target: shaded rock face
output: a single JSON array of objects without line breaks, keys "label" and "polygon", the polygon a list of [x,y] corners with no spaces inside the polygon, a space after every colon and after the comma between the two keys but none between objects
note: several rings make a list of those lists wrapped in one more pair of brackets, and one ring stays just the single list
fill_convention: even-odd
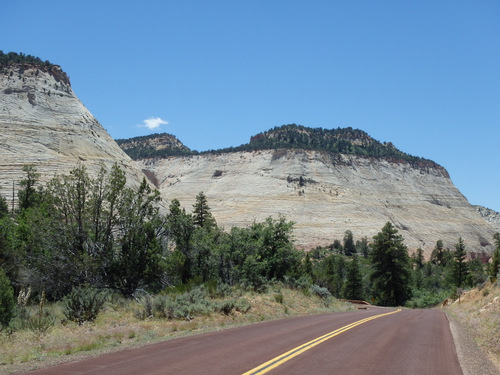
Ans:
[{"label": "shaded rock face", "polygon": [[369,240],[378,233],[387,221],[393,222],[403,236],[411,252],[421,246],[428,258],[438,239],[443,240],[445,246],[453,249],[461,235],[469,251],[490,253],[493,249],[493,229],[475,210],[453,184],[444,168],[416,167],[409,164],[356,156],[338,155],[317,151],[268,150],[260,151],[213,154],[141,160],[142,168],[154,173],[163,198],[177,199],[190,211],[197,195],[201,190],[205,193],[217,222],[227,230],[232,226],[244,226],[271,216],[285,215],[287,219],[295,222],[295,239],[298,246],[305,249],[332,244],[334,239],[343,239],[346,230],[352,230],[355,240],[367,236]]},{"label": "shaded rock face", "polygon": [[109,170],[115,162],[125,171],[129,183],[134,186],[141,181],[144,175],[131,159],[125,154],[99,123],[77,98],[72,89],[66,75],[59,69],[44,71],[35,66],[23,64],[14,64],[0,69],[0,194],[4,195],[9,202],[12,198],[13,181],[17,192],[19,179],[25,178],[22,168],[24,164],[34,164],[41,176],[42,183],[52,178],[56,174],[66,174],[79,165],[85,165],[92,175],[103,165]]}]

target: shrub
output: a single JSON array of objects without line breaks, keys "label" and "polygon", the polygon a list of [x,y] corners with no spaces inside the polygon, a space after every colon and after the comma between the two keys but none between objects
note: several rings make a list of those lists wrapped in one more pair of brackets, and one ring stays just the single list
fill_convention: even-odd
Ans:
[{"label": "shrub", "polygon": [[249,303],[247,299],[241,298],[236,301],[235,308],[238,311],[242,313],[245,313],[249,311],[251,307],[250,301]]},{"label": "shrub", "polygon": [[283,304],[283,299],[284,301],[283,294],[281,292],[279,293],[274,295],[274,298],[277,303]]},{"label": "shrub", "polygon": [[426,308],[435,306],[441,304],[444,300],[448,298],[450,292],[446,291],[433,292],[426,290],[414,290],[412,294],[412,299],[406,302],[406,307],[411,308]]},{"label": "shrub", "polygon": [[89,286],[84,286],[82,287],[74,288],[71,293],[64,298],[63,303],[64,303],[63,312],[66,318],[71,321],[78,323],[80,325],[85,322],[90,322],[96,319],[106,300],[106,295],[101,291]]},{"label": "shrub", "polygon": [[327,288],[318,286],[319,285],[314,284],[311,289],[312,289],[312,293],[324,299],[331,297],[331,294]]},{"label": "shrub", "polygon": [[232,299],[230,300],[226,300],[218,303],[216,307],[216,309],[220,312],[225,315],[228,315],[232,313],[236,306],[236,300]]},{"label": "shrub", "polygon": [[42,291],[38,307],[32,308],[28,307],[27,304],[32,291],[29,287],[26,292],[23,288],[19,294],[18,301],[18,324],[16,328],[25,329],[29,330],[39,336],[47,332],[55,323],[55,317],[51,314],[49,310],[45,309],[45,301],[46,303],[45,291]]},{"label": "shrub", "polygon": [[14,311],[15,303],[13,295],[13,289],[10,282],[5,273],[2,267],[0,267],[0,328],[3,326],[8,326],[13,316]]},{"label": "shrub", "polygon": [[144,292],[143,296],[139,296],[135,294],[133,296],[138,304],[139,306],[138,308],[134,310],[134,316],[140,320],[144,320],[153,316],[153,299],[148,293]]},{"label": "shrub", "polygon": [[175,300],[175,304],[177,309],[177,315],[176,317],[189,319],[190,321],[193,316],[206,314],[213,311],[213,307],[211,303],[206,299],[207,295],[205,288],[202,286],[195,288],[188,292],[181,295],[177,296]]},{"label": "shrub", "polygon": [[225,297],[231,295],[232,291],[232,287],[230,285],[223,283],[217,285],[217,295],[221,297]]}]

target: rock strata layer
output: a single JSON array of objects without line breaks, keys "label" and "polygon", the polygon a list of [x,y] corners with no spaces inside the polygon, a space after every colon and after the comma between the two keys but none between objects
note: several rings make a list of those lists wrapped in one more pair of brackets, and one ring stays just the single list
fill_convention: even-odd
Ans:
[{"label": "rock strata layer", "polygon": [[461,235],[470,252],[492,252],[494,229],[477,212],[453,184],[444,168],[421,167],[381,159],[342,155],[333,156],[329,153],[317,151],[267,150],[261,151],[207,154],[159,159],[144,159],[138,162],[156,176],[157,182],[163,197],[170,199],[177,198],[190,212],[196,196],[201,190],[205,193],[217,222],[228,230],[233,226],[244,226],[271,216],[285,215],[287,219],[294,221],[296,244],[300,247],[308,249],[331,244],[335,238],[342,240],[346,230],[351,230],[356,240],[366,236],[370,239],[379,232],[388,220],[394,223],[411,251],[421,247],[428,257],[438,240],[443,240],[445,246],[453,249]]},{"label": "rock strata layer", "polygon": [[53,178],[55,174],[66,174],[79,165],[85,165],[91,174],[95,173],[103,166],[109,169],[116,162],[125,172],[130,185],[136,185],[141,181],[144,175],[137,166],[122,150],[93,116],[76,97],[65,74],[57,66],[49,71],[45,71],[36,66],[21,64],[14,64],[0,69],[0,193],[6,197],[9,203],[12,199],[12,191],[17,191],[19,181],[26,176],[21,170],[24,164],[34,164],[41,176],[41,183]]}]

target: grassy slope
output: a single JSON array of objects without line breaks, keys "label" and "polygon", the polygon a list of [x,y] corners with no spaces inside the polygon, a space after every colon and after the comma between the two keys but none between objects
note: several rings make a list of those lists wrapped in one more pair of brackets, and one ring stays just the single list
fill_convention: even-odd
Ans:
[{"label": "grassy slope", "polygon": [[500,369],[500,282],[495,284],[488,283],[480,288],[475,288],[462,294],[460,301],[456,300],[450,305],[444,308],[446,312],[458,321],[460,325],[464,327],[473,338],[476,343],[483,351],[487,353],[494,364]]}]

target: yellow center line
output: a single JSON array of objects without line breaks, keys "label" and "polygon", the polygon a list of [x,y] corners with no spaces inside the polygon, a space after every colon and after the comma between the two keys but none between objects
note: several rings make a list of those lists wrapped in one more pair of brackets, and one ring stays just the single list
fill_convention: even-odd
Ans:
[{"label": "yellow center line", "polygon": [[369,317],[352,323],[322,336],[312,340],[268,361],[253,369],[243,374],[244,375],[254,375],[266,373],[282,364],[321,343],[359,325],[378,318],[396,313],[402,311],[399,309],[394,311]]}]

